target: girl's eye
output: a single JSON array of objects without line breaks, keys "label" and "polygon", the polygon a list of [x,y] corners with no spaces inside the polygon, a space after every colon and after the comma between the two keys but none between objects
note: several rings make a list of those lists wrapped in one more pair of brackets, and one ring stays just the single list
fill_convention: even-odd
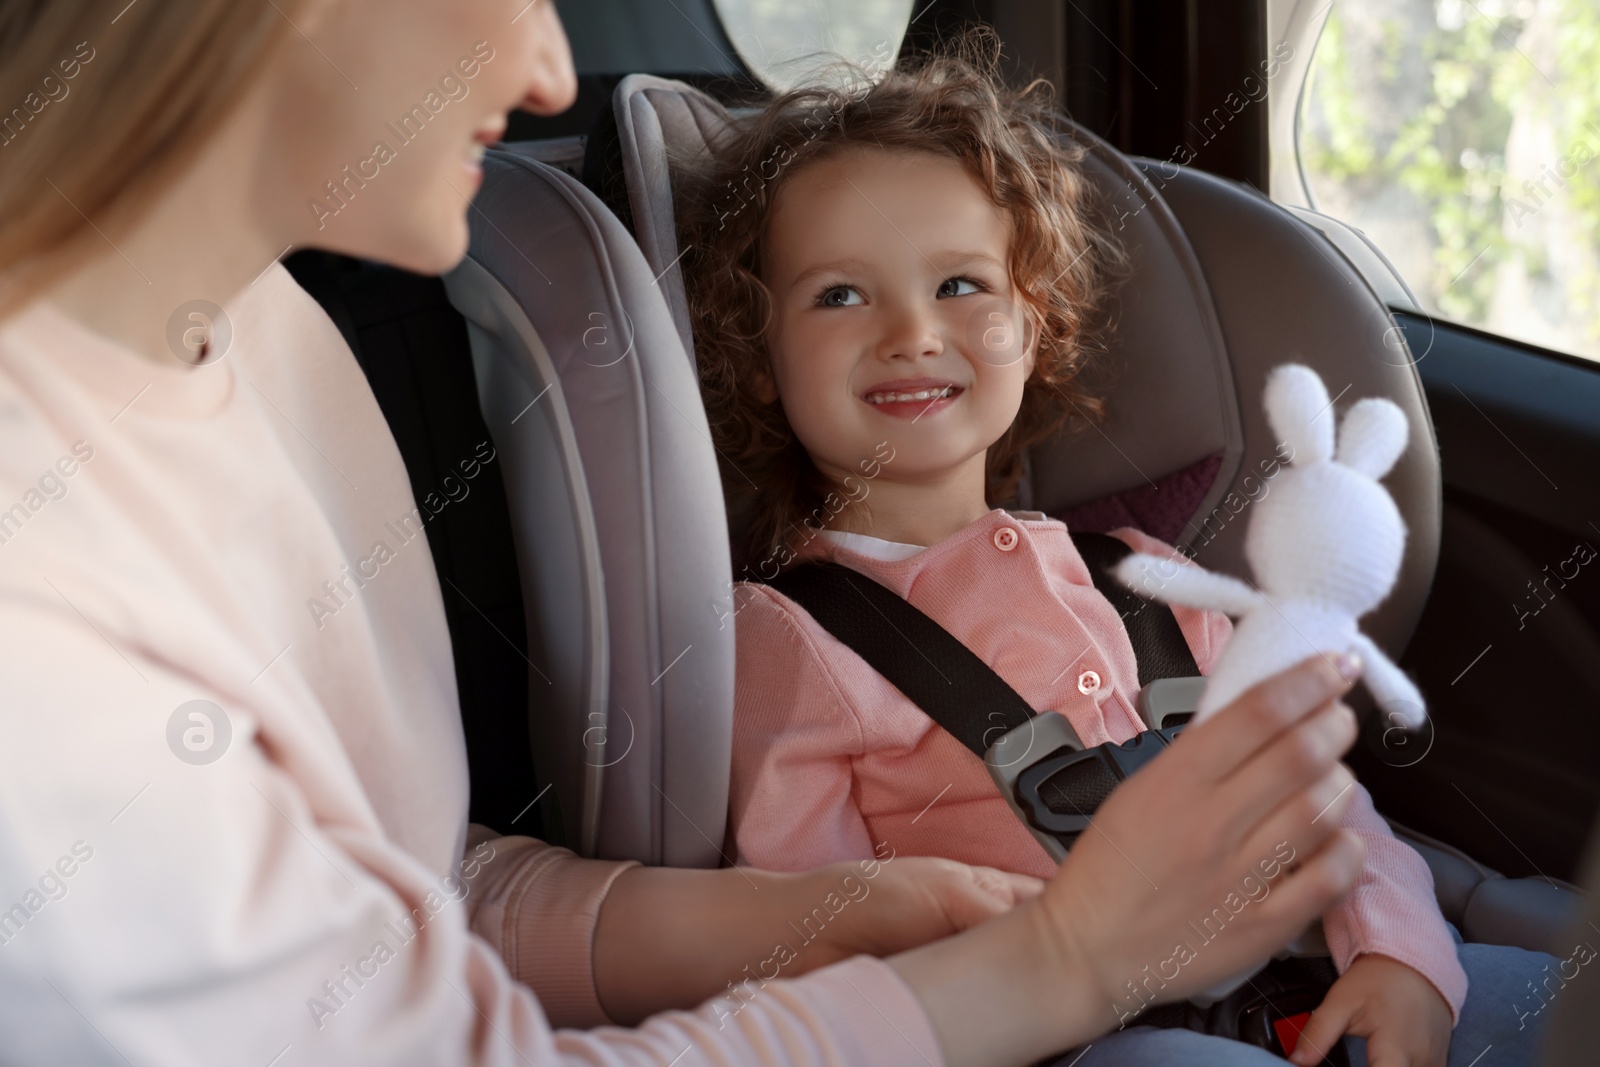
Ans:
[{"label": "girl's eye", "polygon": [[[938,292],[939,297],[948,297],[968,295],[974,292],[983,291],[984,287],[981,283],[966,277],[951,277],[942,283]],[[972,287],[964,291],[960,290],[961,285]]]},{"label": "girl's eye", "polygon": [[852,286],[837,284],[828,287],[822,291],[817,302],[819,306],[832,307],[852,306],[861,302],[859,293]]}]

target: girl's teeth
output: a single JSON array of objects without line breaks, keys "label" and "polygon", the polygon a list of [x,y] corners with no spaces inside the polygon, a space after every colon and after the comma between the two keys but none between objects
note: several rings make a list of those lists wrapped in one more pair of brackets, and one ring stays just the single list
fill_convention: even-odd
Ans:
[{"label": "girl's teeth", "polygon": [[868,402],[876,404],[900,402],[922,401],[946,397],[952,394],[953,387],[945,387],[938,389],[927,389],[911,392],[876,393],[869,395]]}]

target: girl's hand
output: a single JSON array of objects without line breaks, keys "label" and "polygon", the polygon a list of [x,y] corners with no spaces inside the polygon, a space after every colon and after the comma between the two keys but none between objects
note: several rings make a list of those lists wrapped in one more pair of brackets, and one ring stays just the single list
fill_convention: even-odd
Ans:
[{"label": "girl's hand", "polygon": [[[1116,790],[1041,896],[963,934],[898,956],[889,962],[920,998],[949,1064],[1023,1064],[1084,1043],[1118,1026],[1135,1003],[1131,988],[1148,988],[1155,1002],[1179,1001],[1260,965],[1347,890],[1361,872],[1362,848],[1356,836],[1337,827],[1350,798],[1351,775],[1336,761],[1357,735],[1354,715],[1340,702],[1358,669],[1347,661],[1343,674],[1320,655],[1267,680],[1210,719],[1191,728],[1146,768]],[[1232,914],[1224,935],[1204,942],[1191,925],[1219,907]]]},{"label": "girl's hand", "polygon": [[1308,1067],[1321,1061],[1326,1051],[1346,1033],[1367,1039],[1367,1057],[1370,1067],[1445,1067],[1453,1027],[1451,1009],[1431,982],[1416,970],[1385,955],[1364,954],[1356,958],[1344,975],[1335,982],[1302,1034],[1290,1061]]},{"label": "girl's hand", "polygon": [[887,956],[960,932],[1007,911],[1020,902],[1038,896],[1046,883],[1034,877],[932,857],[900,857],[876,865],[877,876],[867,881],[860,862],[834,864],[804,876],[815,884],[800,894],[809,904],[790,917],[797,922],[833,892],[837,901],[842,883],[854,897],[823,930],[822,936],[805,947],[785,976],[791,976],[860,954]]}]

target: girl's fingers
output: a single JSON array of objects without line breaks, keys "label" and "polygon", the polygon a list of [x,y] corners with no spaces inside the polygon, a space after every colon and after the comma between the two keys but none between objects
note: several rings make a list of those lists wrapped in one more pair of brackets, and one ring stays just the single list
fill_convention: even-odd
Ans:
[{"label": "girl's fingers", "polygon": [[1330,996],[1316,1009],[1301,1035],[1294,1052],[1290,1057],[1291,1061],[1304,1067],[1310,1067],[1321,1062],[1336,1043],[1341,1040],[1348,1028],[1355,1006],[1354,1002],[1340,996]]},{"label": "girl's fingers", "polygon": [[958,930],[963,930],[1010,910],[1017,904],[1038,895],[1045,883],[1036,878],[987,867],[974,866],[966,868],[964,875],[947,879],[943,884],[946,890],[942,904],[953,926]]},{"label": "girl's fingers", "polygon": [[1425,1067],[1425,1061],[1413,1058],[1398,1042],[1391,1040],[1386,1034],[1380,1033],[1367,1039],[1367,1057],[1369,1067]]},{"label": "girl's fingers", "polygon": [[1045,884],[1041,879],[984,866],[970,866],[969,892],[992,904],[996,913],[1007,910],[1024,900],[1037,896]]},{"label": "girl's fingers", "polygon": [[1037,896],[1041,893],[1046,884],[1044,880],[1031,876],[984,867],[979,867],[975,869],[982,878],[994,877],[1001,880],[1000,889],[1008,904],[1013,905]]}]

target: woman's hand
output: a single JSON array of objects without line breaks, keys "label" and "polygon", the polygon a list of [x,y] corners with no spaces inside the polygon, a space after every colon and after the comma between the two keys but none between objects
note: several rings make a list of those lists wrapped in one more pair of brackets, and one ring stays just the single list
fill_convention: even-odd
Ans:
[{"label": "woman's hand", "polygon": [[1325,1052],[1346,1033],[1367,1039],[1367,1060],[1371,1067],[1445,1067],[1453,1024],[1451,1008],[1430,981],[1414,968],[1377,953],[1358,956],[1328,992],[1301,1036],[1291,1062],[1304,1065],[1319,1063]]},{"label": "woman's hand", "polygon": [[[1220,715],[1185,732],[1173,746],[1170,772],[1164,781],[1148,781],[1143,773],[1118,791],[1074,848],[1043,900],[1052,925],[1081,958],[1096,963],[1093,976],[1111,1024],[1149,1003],[1184,1000],[1233,975],[1257,968],[1349,886],[1332,882],[1338,872],[1359,873],[1360,845],[1353,835],[1334,836],[1354,778],[1337,760],[1358,735],[1354,715],[1337,699],[1350,685],[1324,660],[1319,658],[1260,685],[1230,708],[1225,726],[1213,728]],[[1285,878],[1286,868],[1312,857],[1326,841],[1333,851],[1301,879]],[[1199,926],[1205,918],[1228,935],[1223,938]],[[1307,710],[1312,712],[1293,730],[1283,728]]]},{"label": "woman's hand", "polygon": [[898,857],[882,848],[879,859],[837,863],[805,873],[784,874],[744,868],[710,871],[633,867],[616,878],[602,906],[594,940],[594,976],[601,1003],[613,1021],[630,1025],[664,1009],[694,1007],[736,983],[790,978],[858,954],[888,955],[956,934],[1039,894],[1044,884],[1038,879],[938,858]]},{"label": "woman's hand", "polygon": [[[890,962],[921,998],[950,1065],[1022,1063],[1083,1043],[1123,1022],[1142,1003],[1181,1000],[1258,966],[1349,888],[1359,874],[1363,851],[1354,835],[1338,828],[1354,780],[1337,760],[1357,736],[1354,716],[1338,699],[1348,690],[1358,668],[1347,662],[1343,676],[1327,658],[1315,657],[1257,686],[1210,720],[1193,727],[1147,768],[1116,790],[1040,897],[977,929],[896,957]],[[1226,928],[1206,941],[1202,919]]]}]

